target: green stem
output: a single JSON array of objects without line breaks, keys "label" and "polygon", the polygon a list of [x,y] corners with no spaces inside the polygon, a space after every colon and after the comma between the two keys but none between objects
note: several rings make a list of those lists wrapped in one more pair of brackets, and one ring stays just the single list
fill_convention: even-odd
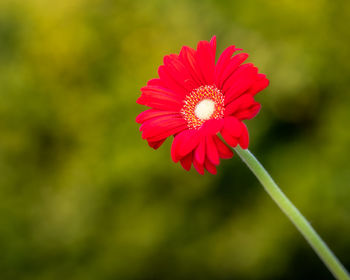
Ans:
[{"label": "green stem", "polygon": [[343,280],[350,280],[350,276],[344,267],[337,258],[320,237],[305,218],[280,189],[265,169],[249,150],[244,150],[238,146],[234,149],[240,157],[247,165],[255,175],[268,193],[281,209],[294,224],[309,243],[335,277],[336,279]]}]

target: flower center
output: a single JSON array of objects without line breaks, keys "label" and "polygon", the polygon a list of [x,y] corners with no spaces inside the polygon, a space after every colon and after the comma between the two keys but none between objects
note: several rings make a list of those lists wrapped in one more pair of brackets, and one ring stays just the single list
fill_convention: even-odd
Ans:
[{"label": "flower center", "polygon": [[215,110],[215,103],[213,100],[209,99],[204,99],[198,103],[195,108],[194,112],[196,117],[200,119],[201,120],[209,120]]},{"label": "flower center", "polygon": [[205,85],[207,86],[202,86],[193,90],[190,94],[185,97],[184,104],[183,108],[181,109],[181,113],[184,118],[187,122],[190,129],[199,129],[204,122],[211,119],[221,119],[224,115],[224,97],[220,90],[216,86],[212,85]]}]

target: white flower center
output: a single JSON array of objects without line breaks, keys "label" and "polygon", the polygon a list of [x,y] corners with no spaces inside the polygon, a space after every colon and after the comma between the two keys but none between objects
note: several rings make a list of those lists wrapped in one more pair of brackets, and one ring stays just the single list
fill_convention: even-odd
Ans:
[{"label": "white flower center", "polygon": [[206,86],[201,86],[195,89],[189,94],[185,97],[184,104],[180,112],[187,123],[189,129],[198,129],[207,121],[211,119],[222,119],[224,116],[224,97],[220,90],[213,85],[204,85]]},{"label": "white flower center", "polygon": [[198,103],[195,108],[194,112],[196,117],[200,119],[201,120],[209,120],[213,114],[215,110],[215,102],[211,99],[204,99]]}]

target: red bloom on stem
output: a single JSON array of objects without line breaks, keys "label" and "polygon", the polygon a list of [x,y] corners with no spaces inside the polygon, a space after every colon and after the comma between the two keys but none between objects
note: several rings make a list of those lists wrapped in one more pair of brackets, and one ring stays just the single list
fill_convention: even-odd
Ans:
[{"label": "red bloom on stem", "polygon": [[160,66],[158,70],[159,78],[150,80],[145,87],[141,88],[142,94],[136,102],[152,108],[137,115],[136,121],[141,124],[142,138],[147,140],[149,145],[155,149],[159,148],[168,136],[174,135],[171,151],[171,155],[174,162],[180,161],[185,170],[189,170],[192,164],[200,174],[204,174],[204,169],[216,175],[216,168],[221,158],[231,158],[233,154],[232,150],[216,135],[220,133],[228,145],[234,148],[238,144],[245,150],[248,146],[249,140],[247,128],[242,121],[253,118],[260,110],[260,104],[254,101],[253,96],[268,86],[269,82],[264,74],[259,74],[257,68],[251,63],[242,64],[249,55],[245,53],[240,53],[233,56],[234,52],[240,50],[233,46],[228,47],[220,56],[215,64],[216,40],[215,35],[210,42],[204,41],[199,42],[196,50],[186,46],[182,48],[179,55],[173,54],[164,57],[164,65]]}]

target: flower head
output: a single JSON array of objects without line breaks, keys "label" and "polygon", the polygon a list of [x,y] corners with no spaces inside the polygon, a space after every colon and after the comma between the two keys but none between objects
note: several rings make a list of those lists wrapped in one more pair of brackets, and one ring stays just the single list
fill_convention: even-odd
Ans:
[{"label": "flower head", "polygon": [[232,55],[238,50],[234,45],[226,48],[215,63],[216,41],[215,35],[210,41],[200,41],[196,50],[186,46],[182,48],[179,54],[172,54],[164,57],[164,64],[160,66],[158,70],[159,78],[150,80],[145,87],[141,88],[142,93],[136,103],[151,107],[137,116],[136,121],[141,124],[142,138],[147,140],[149,145],[155,149],[159,148],[168,136],[174,136],[171,151],[171,156],[174,162],[180,162],[184,169],[190,170],[192,164],[200,174],[204,174],[204,169],[216,175],[216,167],[219,163],[221,158],[231,158],[233,154],[232,150],[217,136],[219,132],[228,145],[232,147],[239,145],[245,150],[248,146],[249,140],[247,128],[242,120],[254,118],[260,109],[260,104],[254,101],[254,95],[268,86],[269,82],[264,74],[259,74],[257,68],[251,63],[242,64],[247,58],[249,54],[243,53]]}]

